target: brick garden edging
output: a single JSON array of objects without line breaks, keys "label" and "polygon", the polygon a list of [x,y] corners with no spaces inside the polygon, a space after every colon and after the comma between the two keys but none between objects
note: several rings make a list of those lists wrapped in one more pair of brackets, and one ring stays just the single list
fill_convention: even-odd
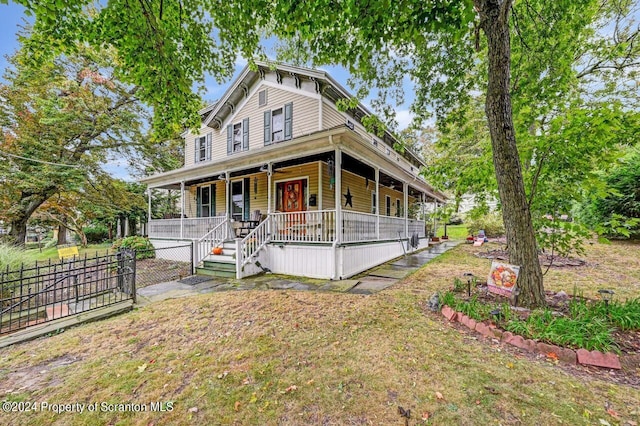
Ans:
[{"label": "brick garden edging", "polygon": [[612,352],[604,353],[597,351],[590,351],[583,349],[574,350],[531,340],[507,331],[500,330],[495,325],[477,321],[465,315],[461,312],[457,312],[448,306],[444,304],[440,312],[448,321],[455,322],[459,322],[471,330],[479,333],[485,337],[499,340],[500,342],[508,344],[529,352],[539,353],[545,356],[556,358],[561,361],[574,364],[590,365],[600,367],[614,369],[621,369],[621,366],[618,355]]}]

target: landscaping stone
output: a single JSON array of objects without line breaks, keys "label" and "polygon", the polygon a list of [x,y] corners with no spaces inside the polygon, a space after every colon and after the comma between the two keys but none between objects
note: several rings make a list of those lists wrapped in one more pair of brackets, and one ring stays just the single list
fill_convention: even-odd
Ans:
[{"label": "landscaping stone", "polygon": [[536,346],[536,351],[541,354],[547,356],[550,354],[554,354],[558,357],[558,351],[560,348],[556,346],[547,344],[548,343],[539,342]]},{"label": "landscaping stone", "polygon": [[576,351],[573,350],[569,348],[559,348],[559,350],[557,354],[560,361],[568,363],[575,364],[577,363],[577,358]]},{"label": "landscaping stone", "polygon": [[621,365],[618,356],[612,352],[604,353],[597,351],[589,351],[585,349],[579,349],[576,351],[577,359],[577,363],[584,365],[591,365],[606,368],[617,369],[621,369]]},{"label": "landscaping stone", "polygon": [[359,280],[341,280],[339,281],[330,281],[321,287],[320,286],[320,290],[324,291],[345,292],[349,291],[359,283]]},{"label": "landscaping stone", "polygon": [[480,322],[476,324],[476,331],[483,335],[484,337],[489,338],[494,337],[493,330],[489,328],[490,327],[485,324]]},{"label": "landscaping stone", "polygon": [[466,324],[466,326],[470,329],[475,331],[475,328],[477,324],[476,320],[469,318]]},{"label": "landscaping stone", "polygon": [[506,343],[507,342],[514,336],[513,333],[506,331],[502,333],[501,340],[502,341]]},{"label": "landscaping stone", "polygon": [[448,306],[444,305],[441,312],[444,317],[449,321],[455,321],[458,313]]},{"label": "landscaping stone", "polygon": [[434,293],[430,298],[427,303],[427,306],[430,311],[435,312],[440,308],[440,304],[439,293]]}]

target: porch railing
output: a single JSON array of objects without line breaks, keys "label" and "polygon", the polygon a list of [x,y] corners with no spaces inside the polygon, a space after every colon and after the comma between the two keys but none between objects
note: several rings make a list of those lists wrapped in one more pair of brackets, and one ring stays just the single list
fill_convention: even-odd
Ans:
[{"label": "porch railing", "polygon": [[[199,239],[221,223],[226,220],[226,216],[214,216],[216,217],[165,219],[153,219],[149,221],[149,229],[148,233],[150,238],[166,238],[177,239],[181,238],[188,239]],[[182,233],[181,230],[181,223],[182,225]]]},{"label": "porch railing", "polygon": [[415,233],[417,233],[419,237],[424,237],[426,236],[425,229],[425,222],[420,220],[413,219],[409,219],[408,229],[409,231],[409,236],[411,236]]},{"label": "porch railing", "polygon": [[235,238],[235,231],[226,216],[223,221],[216,226],[197,241],[195,245],[195,260],[194,264],[197,265],[208,255],[209,255],[214,247],[222,246],[223,242],[226,240]]},{"label": "porch railing", "polygon": [[355,242],[374,241],[378,239],[377,234],[377,215],[365,213],[348,211],[342,211],[343,223],[343,242]]},{"label": "porch railing", "polygon": [[380,233],[379,239],[384,240],[394,239],[398,239],[399,235],[404,238],[405,236],[405,219],[400,217],[380,216]]},{"label": "porch railing", "polygon": [[271,221],[271,217],[268,217],[263,221],[243,238],[239,243],[239,250],[237,250],[238,262],[236,263],[242,267],[251,262],[257,254],[271,239],[270,229]]},{"label": "porch railing", "polygon": [[270,215],[271,219],[271,240],[277,242],[298,242],[321,243],[330,243],[334,241],[335,235],[335,228],[336,214],[335,210],[322,210],[318,211],[293,212],[289,213],[273,213]]}]

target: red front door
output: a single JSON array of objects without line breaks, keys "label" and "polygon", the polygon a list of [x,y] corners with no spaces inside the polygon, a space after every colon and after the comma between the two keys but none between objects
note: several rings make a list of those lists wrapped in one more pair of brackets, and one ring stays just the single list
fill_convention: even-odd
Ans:
[{"label": "red front door", "polygon": [[304,211],[304,205],[303,198],[304,194],[303,187],[303,180],[295,180],[283,183],[283,197],[282,210],[285,212],[293,212]]}]

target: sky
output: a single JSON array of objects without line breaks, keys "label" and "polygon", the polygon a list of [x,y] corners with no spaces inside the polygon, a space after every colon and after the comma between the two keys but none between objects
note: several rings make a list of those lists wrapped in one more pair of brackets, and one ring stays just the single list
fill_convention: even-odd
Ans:
[{"label": "sky", "polygon": [[[6,56],[14,53],[19,47],[17,32],[26,22],[32,22],[33,17],[27,17],[22,6],[9,1],[9,5],[0,5],[0,76],[4,75],[5,70],[8,65]],[[406,128],[410,123],[413,116],[408,107],[413,97],[411,88],[408,79],[405,89],[405,103],[396,107],[396,118],[399,130]],[[213,77],[207,76],[205,81],[206,93],[202,96],[208,101],[214,101],[220,97],[233,80],[228,81],[221,84],[217,83]],[[127,169],[127,162],[123,159],[112,159],[103,168],[115,177],[127,180],[133,180]],[[349,77],[348,72],[341,67],[333,66],[326,66],[321,68],[327,72],[344,87],[354,93],[355,91],[348,86],[347,81]],[[236,62],[235,78],[246,65],[246,60],[239,57]],[[369,99],[364,99],[363,103],[370,111]]]}]

